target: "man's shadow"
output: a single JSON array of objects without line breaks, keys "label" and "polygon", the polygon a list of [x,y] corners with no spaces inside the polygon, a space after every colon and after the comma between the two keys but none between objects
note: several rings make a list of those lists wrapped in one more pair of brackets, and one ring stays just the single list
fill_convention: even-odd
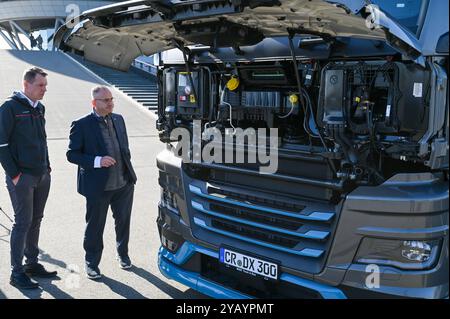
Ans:
[{"label": "man's shadow", "polygon": [[3,293],[1,289],[0,290],[0,299],[7,299],[6,295]]},{"label": "man's shadow", "polygon": [[62,279],[58,276],[54,278],[51,278],[47,279],[41,278],[37,279],[37,280],[44,291],[45,291],[56,299],[73,299],[75,298],[64,291],[54,284],[53,285],[53,281],[59,281]]},{"label": "man's shadow", "polygon": [[145,270],[145,269],[134,266],[128,271],[133,272],[133,273],[146,280],[159,289],[174,299],[209,299],[209,297],[205,295],[199,293],[189,288],[185,293],[176,288],[168,284],[156,276]]},{"label": "man's shadow", "polygon": [[40,287],[36,289],[19,289],[17,288],[23,295],[29,299],[43,299],[42,296],[42,294],[44,290]]},{"label": "man's shadow", "polygon": [[145,299],[146,297],[141,294],[133,288],[127,285],[113,279],[105,276],[106,275],[102,275],[101,283],[105,284],[107,286],[114,292],[117,294],[122,296],[127,299]]},{"label": "man's shadow", "polygon": [[52,282],[61,280],[60,276],[53,278],[32,278],[39,283],[40,288],[34,289],[18,289],[24,296],[30,299],[43,299],[42,296],[43,293],[46,292],[56,299],[73,299],[73,297],[60,289]]},{"label": "man's shadow", "polygon": [[40,254],[39,259],[44,262],[46,262],[59,267],[62,268],[67,269],[67,264],[64,262],[60,260],[54,259],[51,255],[40,249]]}]

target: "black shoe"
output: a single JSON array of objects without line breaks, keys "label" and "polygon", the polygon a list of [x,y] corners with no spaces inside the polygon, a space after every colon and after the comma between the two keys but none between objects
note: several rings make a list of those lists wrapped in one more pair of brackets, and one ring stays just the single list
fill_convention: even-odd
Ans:
[{"label": "black shoe", "polygon": [[44,266],[38,263],[34,264],[24,266],[24,270],[27,275],[31,277],[36,277],[47,278],[56,277],[57,273],[57,271],[47,271],[44,267]]},{"label": "black shoe", "polygon": [[86,275],[88,279],[94,280],[98,280],[102,278],[102,275],[98,267],[94,267],[86,266]]},{"label": "black shoe", "polygon": [[132,268],[132,264],[130,258],[127,256],[118,256],[117,260],[118,258],[120,268],[124,269],[128,269]]},{"label": "black shoe", "polygon": [[39,288],[39,284],[31,279],[24,273],[19,273],[17,274],[11,274],[10,280],[10,284],[15,287],[21,289],[34,289]]}]

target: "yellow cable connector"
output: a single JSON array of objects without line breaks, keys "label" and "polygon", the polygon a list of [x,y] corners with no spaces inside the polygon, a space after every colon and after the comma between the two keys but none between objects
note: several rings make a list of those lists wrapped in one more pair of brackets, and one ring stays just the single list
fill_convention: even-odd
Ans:
[{"label": "yellow cable connector", "polygon": [[237,89],[238,88],[240,83],[239,78],[233,76],[227,83],[226,86],[227,87],[229,91],[233,91]]},{"label": "yellow cable connector", "polygon": [[355,102],[360,103],[361,99],[360,97],[356,97],[355,100]]},{"label": "yellow cable connector", "polygon": [[298,103],[298,96],[296,94],[292,94],[289,96],[289,100],[291,104],[295,104]]}]

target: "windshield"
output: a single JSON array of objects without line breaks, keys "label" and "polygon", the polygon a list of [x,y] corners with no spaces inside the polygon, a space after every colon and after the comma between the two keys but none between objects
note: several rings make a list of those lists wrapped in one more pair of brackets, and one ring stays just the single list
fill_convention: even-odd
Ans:
[{"label": "windshield", "polygon": [[419,26],[419,20],[422,3],[428,0],[372,0],[371,3],[380,7],[383,11],[387,13],[393,17],[401,24],[409,30],[414,34],[416,34]]}]

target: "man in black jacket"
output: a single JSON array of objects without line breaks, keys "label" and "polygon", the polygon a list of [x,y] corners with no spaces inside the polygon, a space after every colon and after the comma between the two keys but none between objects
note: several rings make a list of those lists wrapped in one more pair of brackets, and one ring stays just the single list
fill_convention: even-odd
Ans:
[{"label": "man in black jacket", "polygon": [[[11,271],[10,284],[22,289],[39,288],[38,283],[28,277],[51,277],[56,276],[56,272],[48,272],[38,261],[39,250],[38,244],[41,222],[50,187],[50,167],[45,128],[45,107],[39,102],[44,97],[47,85],[46,73],[42,69],[35,67],[24,72],[23,81],[23,91],[15,93],[0,106],[0,161],[5,171],[7,186],[14,211],[14,222],[11,233]],[[27,259],[24,267],[23,262],[24,255]]]},{"label": "man in black jacket", "polygon": [[95,280],[101,278],[101,273],[98,266],[101,258],[103,247],[103,233],[108,209],[110,205],[115,222],[117,253],[120,267],[124,269],[132,268],[131,261],[128,254],[128,247],[130,222],[136,176],[132,166],[127,134],[125,124],[121,115],[112,113],[114,106],[113,98],[109,88],[99,85],[92,90],[92,102],[93,112],[73,122],[70,133],[70,141],[67,156],[68,161],[78,165],[78,192],[86,198],[86,226],[83,245],[85,250],[86,273],[88,278]]}]

